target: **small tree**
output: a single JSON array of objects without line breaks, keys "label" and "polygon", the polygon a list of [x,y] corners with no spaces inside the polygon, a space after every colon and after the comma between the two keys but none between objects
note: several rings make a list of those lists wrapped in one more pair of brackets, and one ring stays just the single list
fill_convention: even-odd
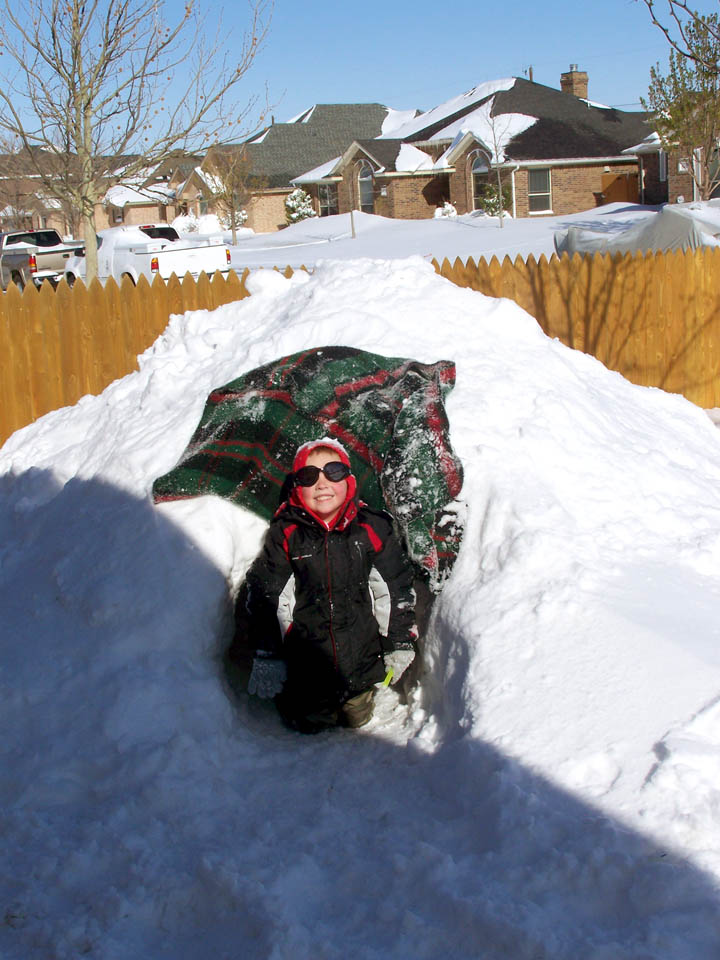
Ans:
[{"label": "small tree", "polygon": [[[512,190],[510,185],[504,181],[505,148],[512,138],[514,131],[512,115],[502,114],[494,114],[494,97],[485,106],[485,117],[486,131],[483,135],[484,143],[482,151],[483,164],[487,172],[488,181],[479,192],[478,199],[482,210],[499,218],[499,226],[503,228],[504,222],[503,211],[512,208]],[[489,182],[493,172],[495,184]]]},{"label": "small tree", "polygon": [[504,211],[511,209],[512,201],[511,186],[507,183],[501,183],[500,192],[495,184],[487,183],[478,192],[478,199],[481,209],[490,216],[501,216]]},{"label": "small tree", "polygon": [[236,243],[236,230],[244,225],[248,218],[246,209],[252,194],[252,189],[262,189],[268,178],[252,177],[252,162],[244,144],[239,146],[231,145],[213,150],[207,159],[207,170],[203,171],[213,193],[213,200],[220,220],[225,228],[232,231],[232,244]]},{"label": "small tree", "polygon": [[206,150],[212,142],[226,142],[247,134],[246,121],[255,104],[254,98],[240,103],[234,94],[266,37],[273,0],[248,0],[249,25],[241,41],[228,50],[218,32],[214,40],[206,40],[203,21],[197,16],[198,0],[185,0],[175,20],[166,17],[163,0],[26,0],[19,6],[12,0],[0,0],[0,34],[3,57],[0,63],[0,130],[26,151],[33,173],[47,194],[68,202],[81,216],[87,259],[87,279],[97,276],[95,208],[112,184],[136,182],[170,156]]},{"label": "small tree", "polygon": [[717,151],[720,134],[720,25],[716,14],[705,16],[697,16],[683,26],[683,38],[688,53],[681,53],[674,45],[670,52],[668,73],[663,75],[658,64],[651,69],[651,80],[647,100],[642,100],[644,108],[653,114],[656,129],[665,150],[676,149],[690,158],[689,169],[701,199],[708,199],[720,182]]},{"label": "small tree", "polygon": [[248,219],[248,212],[244,209],[236,209],[232,212],[218,213],[218,219],[224,229],[232,231],[232,243],[235,244],[237,240],[237,230],[243,227]]},{"label": "small tree", "polygon": [[316,217],[317,213],[313,206],[312,197],[300,188],[296,188],[285,200],[286,214],[286,219],[288,224],[292,224],[308,218]]}]

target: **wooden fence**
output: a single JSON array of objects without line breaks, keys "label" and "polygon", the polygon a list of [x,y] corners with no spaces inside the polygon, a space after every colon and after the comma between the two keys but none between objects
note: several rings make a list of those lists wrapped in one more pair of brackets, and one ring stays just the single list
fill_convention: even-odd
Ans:
[{"label": "wooden fence", "polygon": [[466,286],[492,296],[510,298],[531,313],[548,335],[594,356],[635,383],[683,394],[701,407],[720,407],[720,249],[709,249],[665,254],[608,255],[536,258],[485,262],[485,260],[435,264],[441,274],[461,286]]},{"label": "wooden fence", "polygon": [[[432,263],[440,274],[455,283],[491,295],[511,298],[534,315],[547,334],[593,355],[634,382],[680,393],[703,407],[720,407],[720,250],[707,250],[664,255],[604,256],[503,260]],[[142,278],[135,288],[131,282],[84,285],[28,288],[21,294],[14,286],[0,297],[0,444],[14,431],[49,411],[75,403],[82,395],[101,392],[110,382],[137,369],[137,358],[164,330],[170,315],[192,309],[211,308],[248,296],[244,272],[242,279],[235,274],[194,281],[190,276],[164,284],[158,277],[151,286]]]}]

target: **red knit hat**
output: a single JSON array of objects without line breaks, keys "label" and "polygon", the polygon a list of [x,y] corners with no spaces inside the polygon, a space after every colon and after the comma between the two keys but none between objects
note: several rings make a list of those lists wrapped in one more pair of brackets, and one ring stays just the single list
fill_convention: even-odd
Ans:
[{"label": "red knit hat", "polygon": [[[293,474],[307,465],[308,458],[313,451],[324,448],[330,449],[337,454],[337,459],[347,466],[351,467],[349,456],[344,446],[338,441],[330,437],[324,437],[319,439],[306,442],[297,449],[293,463]],[[331,526],[332,528],[346,512],[347,505],[355,496],[357,488],[356,480],[352,472],[347,479],[347,493],[342,506]],[[294,486],[290,495],[290,502],[307,510],[308,509],[302,498],[299,488]]]}]

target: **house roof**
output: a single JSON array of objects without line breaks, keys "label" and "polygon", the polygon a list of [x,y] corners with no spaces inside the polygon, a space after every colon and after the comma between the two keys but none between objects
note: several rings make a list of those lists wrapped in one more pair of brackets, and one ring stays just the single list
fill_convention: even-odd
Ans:
[{"label": "house roof", "polygon": [[643,140],[651,131],[647,113],[621,111],[614,108],[601,106],[543,85],[517,78],[512,88],[496,93],[492,115],[515,113],[537,117],[537,122],[513,138],[504,150],[508,158],[514,160],[547,160],[561,158],[589,158],[618,155],[626,148]]},{"label": "house roof", "polygon": [[469,118],[481,105],[485,103],[498,91],[511,88],[516,82],[515,78],[506,78],[483,83],[427,111],[421,113],[416,117],[388,133],[389,137],[402,139],[409,142],[423,142],[435,140],[452,140],[459,130],[458,121]]},{"label": "house roof", "polygon": [[514,160],[546,160],[562,158],[587,158],[619,155],[624,149],[643,140],[650,131],[646,113],[630,113],[593,103],[556,89],[520,78],[511,78],[485,83],[422,114],[392,134],[411,143],[428,142],[450,142],[464,132],[477,127],[480,132],[500,116],[511,115],[526,120],[516,124],[503,145],[506,158]]},{"label": "house roof", "polygon": [[358,140],[370,140],[380,135],[390,112],[388,108],[378,103],[357,104],[317,104],[288,123],[273,124],[244,143],[250,163],[249,179],[258,178],[269,188],[288,186],[293,178],[304,172],[321,165],[343,153],[351,142]]},{"label": "house roof", "polygon": [[647,114],[625,112],[588,101],[565,92],[520,78],[504,78],[478,85],[470,90],[412,118],[370,141],[356,136],[338,151],[342,155],[330,170],[316,169],[295,177],[297,182],[309,182],[337,173],[358,146],[386,172],[414,172],[426,168],[408,148],[412,144],[433,144],[448,147],[434,166],[439,172],[448,168],[473,139],[489,148],[494,161],[540,161],[615,158],[647,137],[650,131]]}]

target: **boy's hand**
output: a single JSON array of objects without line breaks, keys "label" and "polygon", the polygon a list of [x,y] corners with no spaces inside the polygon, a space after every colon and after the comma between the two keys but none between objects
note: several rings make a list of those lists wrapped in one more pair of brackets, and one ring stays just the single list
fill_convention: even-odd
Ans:
[{"label": "boy's hand", "polygon": [[415,657],[415,651],[411,649],[398,649],[385,654],[383,659],[386,669],[393,671],[392,683],[397,682],[413,661]]},{"label": "boy's hand", "polygon": [[272,698],[281,692],[287,677],[287,669],[284,661],[264,654],[260,650],[254,660],[248,686],[248,692],[264,699]]}]

